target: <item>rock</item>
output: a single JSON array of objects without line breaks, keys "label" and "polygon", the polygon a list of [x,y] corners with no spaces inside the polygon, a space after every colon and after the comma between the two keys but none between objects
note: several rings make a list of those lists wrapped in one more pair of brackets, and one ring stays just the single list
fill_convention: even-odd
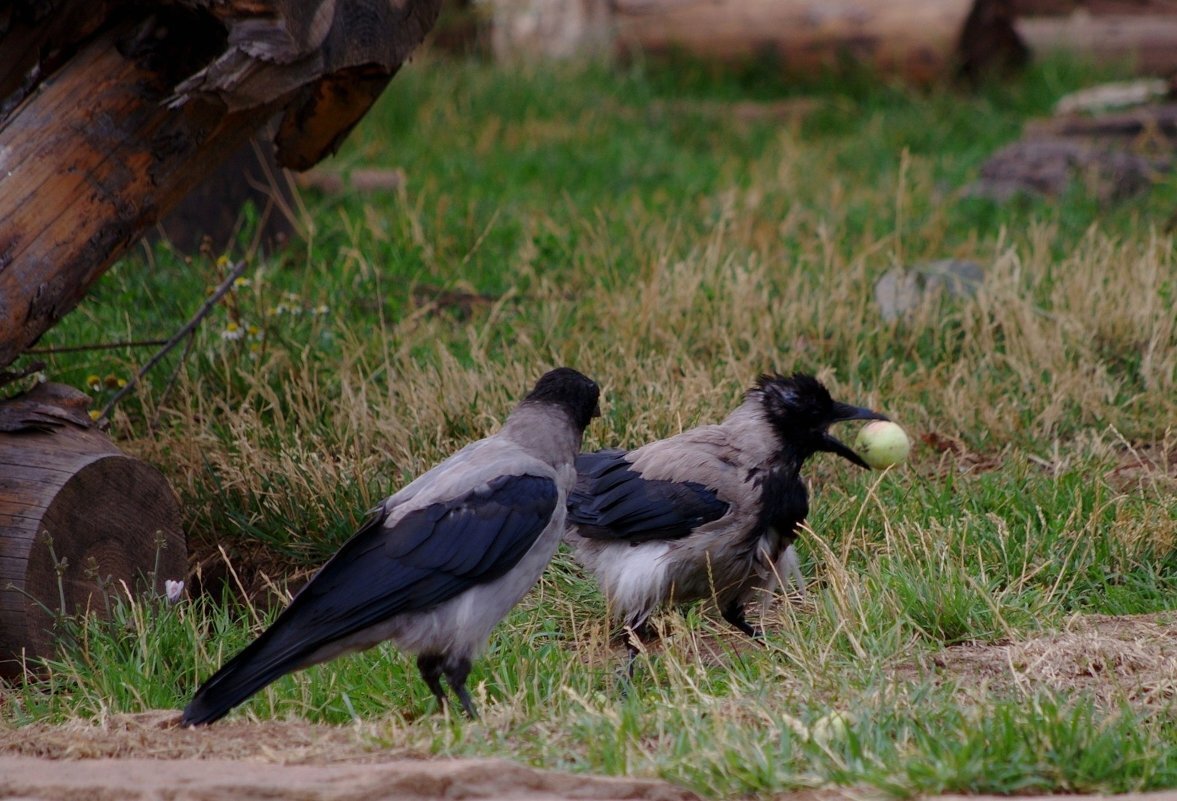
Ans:
[{"label": "rock", "polygon": [[965,189],[966,196],[985,197],[1002,202],[1022,193],[1034,196],[1059,196],[1075,178],[1081,180],[1090,194],[1104,202],[1125,198],[1149,187],[1158,173],[1166,171],[1172,166],[1169,159],[1147,157],[1123,150],[1097,146],[1082,142],[1058,138],[1042,138],[1016,142],[1001,149],[987,160],[980,170],[980,178]]},{"label": "rock", "polygon": [[984,279],[984,271],[981,265],[974,261],[946,259],[922,263],[909,268],[895,268],[889,271],[877,281],[874,288],[875,298],[882,318],[889,323],[917,309],[928,297],[945,293],[953,297],[969,297],[975,294]]}]

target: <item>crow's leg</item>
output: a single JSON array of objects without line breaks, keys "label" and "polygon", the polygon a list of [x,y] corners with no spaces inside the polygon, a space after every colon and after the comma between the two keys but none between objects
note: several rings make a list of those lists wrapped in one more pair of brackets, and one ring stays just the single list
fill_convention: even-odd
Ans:
[{"label": "crow's leg", "polygon": [[626,668],[627,678],[632,681],[637,657],[644,649],[644,644],[651,638],[651,630],[648,615],[632,619],[625,629],[626,641],[628,658]]},{"label": "crow's leg", "polygon": [[417,657],[417,666],[423,679],[438,701],[440,711],[444,713],[447,707],[447,701],[444,689],[441,683],[441,676],[443,672],[443,657],[439,655],[422,653]]},{"label": "crow's leg", "polygon": [[744,604],[738,601],[734,601],[723,608],[722,615],[724,620],[750,637],[759,638],[762,634],[748,623],[745,617],[744,608]]},{"label": "crow's leg", "polygon": [[472,720],[476,720],[478,716],[471,697],[466,685],[467,678],[471,670],[472,664],[469,659],[462,658],[445,665],[445,674],[447,681],[456,694],[467,716]]}]

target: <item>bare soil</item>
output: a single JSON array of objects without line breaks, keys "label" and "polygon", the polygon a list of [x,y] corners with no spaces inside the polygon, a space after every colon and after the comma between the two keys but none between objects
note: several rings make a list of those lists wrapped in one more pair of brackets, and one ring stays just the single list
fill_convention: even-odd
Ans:
[{"label": "bare soil", "polygon": [[506,799],[510,801],[569,799],[656,801],[694,801],[696,795],[661,781],[585,776],[534,769],[505,760],[417,758],[381,749],[370,732],[357,727],[337,727],[278,721],[259,723],[232,721],[204,729],[181,729],[176,711],[161,711],[132,715],[119,715],[98,723],[75,722],[58,726],[35,726],[0,733],[0,798],[45,801],[164,801],[244,801],[284,799],[295,801],[374,801],[378,799]]},{"label": "bare soil", "polygon": [[1019,695],[1042,688],[1060,691],[1083,691],[1102,703],[1117,704],[1125,701],[1135,705],[1169,704],[1177,694],[1177,612],[1132,616],[1078,615],[1070,619],[1065,628],[1003,643],[973,644],[951,647],[899,669],[901,674],[909,671],[953,682],[967,695]]},{"label": "bare soil", "polygon": [[[175,710],[115,716],[100,721],[34,726],[0,731],[0,799],[51,801],[155,801],[249,801],[267,799],[369,801],[379,799],[572,799],[656,801],[695,801],[695,794],[662,781],[577,775],[540,770],[498,759],[439,759],[383,747],[377,730],[360,725],[340,727],[285,721],[254,722],[229,720],[205,729],[180,729]],[[957,646],[897,668],[897,680],[927,678],[954,683],[964,695],[1016,694],[1042,687],[1083,690],[1108,703],[1168,704],[1177,692],[1177,612],[1129,617],[1075,616],[1064,629],[1001,643]],[[839,801],[877,797],[875,793],[858,788],[803,792],[790,796],[790,801]],[[1116,797],[1125,801],[1177,801],[1177,791]],[[940,801],[963,801],[948,795]]]}]

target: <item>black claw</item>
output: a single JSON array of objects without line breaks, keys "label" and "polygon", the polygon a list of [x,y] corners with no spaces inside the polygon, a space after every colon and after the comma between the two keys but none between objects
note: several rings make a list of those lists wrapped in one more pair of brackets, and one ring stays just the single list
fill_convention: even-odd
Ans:
[{"label": "black claw", "polygon": [[725,620],[739,630],[750,637],[754,638],[758,638],[763,635],[749,624],[745,617],[743,605],[737,602],[733,602],[723,610],[722,615]]},{"label": "black claw", "polygon": [[478,720],[478,715],[469,692],[466,686],[466,681],[472,666],[471,662],[467,659],[463,659],[445,670],[445,674],[447,681],[456,694],[466,715],[472,720]]},{"label": "black claw", "polygon": [[634,675],[635,663],[639,654],[643,652],[645,643],[650,639],[652,634],[648,618],[632,619],[625,629],[627,656],[626,674],[631,683]]},{"label": "black claw", "polygon": [[440,712],[444,713],[447,706],[447,701],[444,689],[441,683],[441,676],[443,672],[443,657],[430,654],[420,654],[417,659],[417,665],[423,679],[438,701]]}]

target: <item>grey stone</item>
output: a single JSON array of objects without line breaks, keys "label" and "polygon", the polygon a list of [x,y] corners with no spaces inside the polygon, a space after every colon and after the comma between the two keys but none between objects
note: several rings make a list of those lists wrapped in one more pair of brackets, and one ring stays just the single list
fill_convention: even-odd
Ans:
[{"label": "grey stone", "polygon": [[884,274],[876,283],[874,289],[875,299],[883,320],[890,322],[906,315],[921,305],[926,299],[943,294],[960,298],[973,296],[984,280],[984,271],[981,265],[974,261],[946,259],[927,262],[910,267],[897,267]]},{"label": "grey stone", "polygon": [[1171,160],[1164,158],[1152,158],[1122,150],[1059,138],[1044,138],[1016,142],[998,151],[981,167],[979,179],[965,188],[965,196],[983,197],[1002,202],[1018,195],[1057,197],[1074,181],[1079,181],[1086,192],[1103,202],[1119,200],[1148,188],[1160,174],[1172,168]]}]

